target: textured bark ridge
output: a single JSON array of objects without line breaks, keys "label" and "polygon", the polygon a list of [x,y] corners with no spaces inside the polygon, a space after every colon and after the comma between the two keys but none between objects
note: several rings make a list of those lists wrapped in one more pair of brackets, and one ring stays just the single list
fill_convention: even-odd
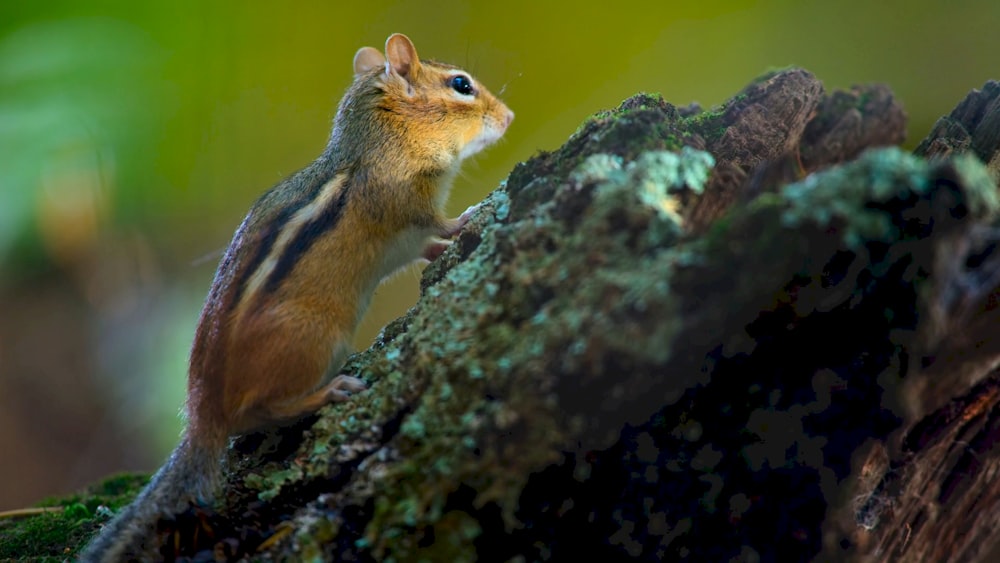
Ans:
[{"label": "textured bark ridge", "polygon": [[792,68],[763,77],[717,109],[679,108],[644,94],[587,120],[562,148],[517,165],[504,185],[490,195],[453,247],[423,273],[421,298],[406,316],[387,326],[371,349],[355,356],[346,369],[369,380],[371,389],[292,428],[243,438],[234,445],[227,496],[217,511],[193,511],[162,525],[163,555],[202,559],[256,556],[285,560],[618,560],[986,560],[1000,517],[1000,409],[998,313],[1000,198],[985,161],[997,168],[998,84],[974,92],[919,146],[931,161],[888,147],[902,141],[906,115],[885,86],[864,86],[829,94],[810,73]]}]

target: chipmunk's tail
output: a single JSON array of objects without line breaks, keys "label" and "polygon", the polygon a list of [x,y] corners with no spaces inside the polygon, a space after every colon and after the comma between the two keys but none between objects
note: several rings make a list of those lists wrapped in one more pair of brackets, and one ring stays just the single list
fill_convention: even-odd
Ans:
[{"label": "chipmunk's tail", "polygon": [[221,458],[225,444],[198,445],[192,442],[186,432],[181,441],[164,464],[131,504],[124,508],[108,523],[82,553],[79,561],[87,563],[106,563],[126,561],[161,559],[150,552],[155,549],[156,525],[160,518],[177,514],[187,509],[191,502],[208,503],[213,498],[221,472]]}]

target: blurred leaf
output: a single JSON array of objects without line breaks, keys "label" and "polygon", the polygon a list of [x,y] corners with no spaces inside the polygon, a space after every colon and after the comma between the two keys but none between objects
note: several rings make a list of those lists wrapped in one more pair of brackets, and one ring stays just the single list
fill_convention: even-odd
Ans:
[{"label": "blurred leaf", "polygon": [[53,228],[66,227],[70,236],[79,236],[71,217],[75,209],[92,215],[90,205],[114,196],[117,163],[123,154],[142,150],[142,126],[149,119],[143,115],[143,98],[148,89],[143,79],[155,65],[154,49],[141,33],[122,21],[104,18],[58,20],[24,25],[0,39],[0,174],[0,263],[4,260],[16,239],[39,237],[39,214],[61,202]]}]

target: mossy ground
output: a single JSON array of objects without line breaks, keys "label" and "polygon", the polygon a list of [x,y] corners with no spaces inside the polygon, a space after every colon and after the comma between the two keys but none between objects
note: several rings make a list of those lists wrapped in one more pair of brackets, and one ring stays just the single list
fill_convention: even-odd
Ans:
[{"label": "mossy ground", "polygon": [[148,476],[135,474],[119,474],[93,486],[80,493],[63,497],[47,499],[36,506],[43,507],[61,507],[62,511],[50,512],[29,516],[0,519],[0,561],[62,561],[73,556],[93,534],[101,521],[107,520],[107,516],[101,516],[105,507],[115,510],[128,503],[148,481]]}]

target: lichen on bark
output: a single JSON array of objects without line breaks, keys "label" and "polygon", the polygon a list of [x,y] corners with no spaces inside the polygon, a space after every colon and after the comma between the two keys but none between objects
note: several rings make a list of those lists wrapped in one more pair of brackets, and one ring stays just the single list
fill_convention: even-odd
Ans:
[{"label": "lichen on bark", "polygon": [[[424,271],[419,302],[344,368],[367,379],[372,388],[292,427],[241,438],[232,449],[226,495],[215,510],[196,509],[160,526],[165,556],[374,560],[638,559],[677,560],[860,558],[873,553],[875,536],[892,515],[870,508],[892,502],[882,471],[906,462],[892,448],[913,432],[934,410],[992,381],[983,369],[931,405],[927,389],[940,390],[938,353],[964,350],[938,329],[961,315],[988,326],[997,237],[990,233],[1000,206],[990,172],[960,149],[943,160],[926,161],[894,149],[864,150],[901,141],[905,115],[886,87],[862,86],[830,95],[808,71],[787,68],[756,81],[717,109],[679,108],[644,94],[587,120],[562,148],[521,163],[486,200],[450,249]],[[881,461],[866,463],[868,480],[858,475],[874,444],[883,446]]]}]

